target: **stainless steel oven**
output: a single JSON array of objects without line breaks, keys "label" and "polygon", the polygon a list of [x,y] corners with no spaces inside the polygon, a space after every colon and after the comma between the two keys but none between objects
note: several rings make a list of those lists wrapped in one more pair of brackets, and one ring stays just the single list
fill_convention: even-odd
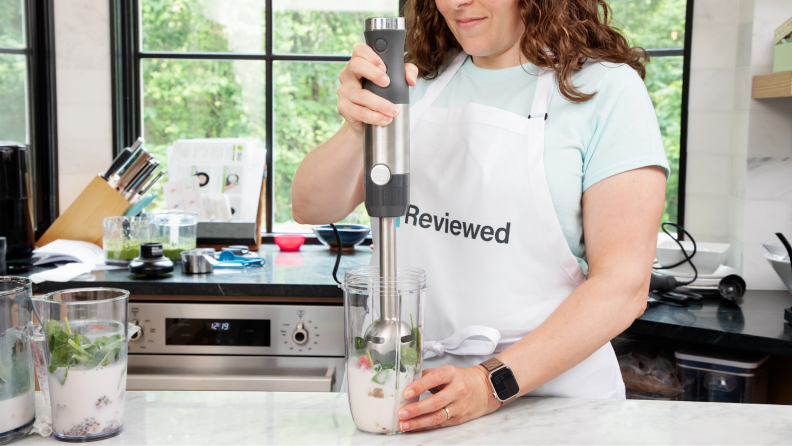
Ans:
[{"label": "stainless steel oven", "polygon": [[127,390],[240,390],[263,391],[338,391],[344,371],[344,330],[343,307],[310,305],[167,303],[130,303],[130,320],[142,328],[130,342]]}]

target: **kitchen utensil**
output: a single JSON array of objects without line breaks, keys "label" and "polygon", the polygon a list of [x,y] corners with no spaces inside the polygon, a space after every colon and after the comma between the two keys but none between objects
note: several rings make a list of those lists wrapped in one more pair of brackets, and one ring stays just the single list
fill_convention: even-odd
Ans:
[{"label": "kitchen utensil", "polygon": [[151,187],[165,174],[165,171],[160,171],[154,178],[154,179],[149,182],[148,181],[147,187],[146,185],[143,189],[137,193],[142,196],[142,195],[146,194]]},{"label": "kitchen utensil", "polygon": [[246,266],[244,262],[234,261],[224,261],[222,262],[217,260],[213,257],[207,254],[203,254],[206,261],[216,268],[245,268]]},{"label": "kitchen utensil", "polygon": [[140,191],[144,189],[149,182],[157,168],[159,167],[160,163],[155,161],[151,167],[142,175],[128,191],[125,196],[130,201],[139,197]]},{"label": "kitchen utensil", "polygon": [[[371,231],[370,227],[365,225],[351,224],[335,224],[340,237],[343,249],[351,249],[363,242]],[[312,230],[320,242],[334,251],[338,247],[332,227],[330,225],[314,226]]]},{"label": "kitchen utensil", "polygon": [[144,163],[140,168],[138,172],[126,186],[124,189],[124,193],[129,200],[134,194],[134,190],[143,188],[145,179],[155,171],[159,165],[159,162],[151,158]]},{"label": "kitchen utensil", "polygon": [[234,254],[230,251],[221,251],[217,259],[224,262],[233,262],[240,263],[247,267],[248,266],[263,266],[266,262],[264,258],[258,257],[251,257],[239,256]]},{"label": "kitchen utensil", "polygon": [[132,154],[132,150],[129,148],[125,148],[112,162],[110,166],[106,172],[100,176],[106,180],[109,180],[114,175],[116,171],[120,169],[123,164],[130,158]]},{"label": "kitchen utensil", "polygon": [[138,174],[140,170],[151,157],[145,149],[141,147],[139,156],[135,160],[131,160],[127,163],[129,167],[121,174],[116,186],[116,190],[123,191],[126,187]]},{"label": "kitchen utensil", "polygon": [[191,250],[196,248],[196,229],[198,221],[198,214],[194,212],[171,210],[157,211],[150,214],[153,235],[151,241],[161,243],[163,247],[165,256],[172,260],[179,260],[181,252],[185,250]]},{"label": "kitchen utensil", "polygon": [[200,248],[195,250],[183,251],[181,253],[182,267],[182,272],[186,274],[205,274],[213,272],[213,264],[206,259],[214,255],[215,250],[211,248]]},{"label": "kitchen utensil", "polygon": [[230,245],[222,248],[221,251],[229,251],[236,255],[243,256],[250,254],[250,251],[248,247],[243,245]]},{"label": "kitchen utensil", "polygon": [[[730,245],[719,243],[702,243],[698,242],[696,253],[691,259],[698,270],[699,274],[713,274],[726,259]],[[656,249],[656,257],[660,266],[669,266],[684,260],[684,256],[675,241],[666,241],[658,245]],[[692,275],[692,268],[686,263],[674,268],[677,272],[688,272]],[[693,243],[686,241],[681,241],[682,244],[689,254],[693,252]]]},{"label": "kitchen utensil", "polygon": [[18,277],[0,277],[0,445],[28,435],[35,420],[35,390],[33,357],[29,342],[32,331],[32,283],[28,278]]},{"label": "kitchen utensil", "polygon": [[174,263],[163,255],[163,248],[161,243],[142,243],[140,246],[140,255],[131,261],[129,265],[130,273],[148,276],[155,276],[169,273],[173,271]]},{"label": "kitchen utensil", "polygon": [[128,327],[128,291],[108,288],[85,288],[60,291],[32,298],[34,309],[46,335],[45,363],[48,368],[49,395],[52,409],[52,437],[61,441],[82,442],[106,439],[121,434],[123,427],[126,384]]},{"label": "kitchen utensil", "polygon": [[[364,33],[365,41],[380,57],[387,68],[391,84],[384,88],[378,86],[367,79],[363,80],[363,88],[391,102],[401,110],[388,126],[366,124],[364,128],[364,166],[365,206],[370,216],[378,218],[379,230],[379,267],[376,274],[380,281],[379,291],[380,311],[379,317],[367,330],[365,338],[365,348],[379,355],[386,355],[399,350],[398,346],[406,347],[410,342],[399,340],[410,334],[411,327],[399,316],[400,300],[398,289],[396,242],[396,218],[404,215],[409,203],[409,88],[406,82],[404,67],[404,45],[406,33],[405,19],[401,17],[366,19]],[[392,430],[397,430],[397,426],[391,425]]]},{"label": "kitchen utensil", "polygon": [[287,252],[291,252],[298,251],[303,244],[305,240],[305,236],[300,234],[279,234],[274,236],[274,240],[275,244],[279,247],[281,251]]},{"label": "kitchen utensil", "polygon": [[158,192],[154,192],[146,195],[133,204],[130,205],[124,213],[125,216],[130,217],[135,217],[139,215],[143,210],[146,207],[158,196]]},{"label": "kitchen utensil", "polygon": [[11,273],[20,273],[30,269],[31,264],[22,260],[30,258],[35,247],[35,242],[33,226],[33,209],[30,176],[30,169],[29,148],[25,145],[10,143],[1,143],[0,148],[0,236],[6,237],[6,247],[7,267]]},{"label": "kitchen utensil", "polygon": [[[417,401],[419,396],[406,401],[403,396],[404,389],[416,379],[421,377],[422,363],[421,348],[424,331],[423,301],[426,291],[426,277],[424,271],[416,268],[398,267],[395,277],[383,280],[377,267],[364,266],[349,268],[345,272],[343,285],[346,335],[346,371],[349,401],[353,418],[357,428],[365,432],[381,434],[400,433],[398,412],[404,405]],[[395,309],[384,305],[391,305],[391,300],[381,298],[382,294],[397,292]],[[382,329],[395,330],[405,327],[401,332],[395,332]]]},{"label": "kitchen utensil", "polygon": [[150,230],[150,221],[146,218],[120,216],[118,217],[108,217],[103,219],[103,246],[105,261],[106,264],[111,265],[128,266],[133,259],[138,256],[140,249],[140,244],[148,241]]}]

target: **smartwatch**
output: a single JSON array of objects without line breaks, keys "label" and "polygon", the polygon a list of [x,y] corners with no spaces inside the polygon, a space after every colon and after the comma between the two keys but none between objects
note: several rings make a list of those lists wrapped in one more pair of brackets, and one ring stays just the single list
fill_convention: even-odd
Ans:
[{"label": "smartwatch", "polygon": [[496,358],[492,358],[479,364],[488,371],[490,382],[494,390],[493,396],[502,403],[505,403],[519,394],[519,386],[515,377],[511,369]]}]

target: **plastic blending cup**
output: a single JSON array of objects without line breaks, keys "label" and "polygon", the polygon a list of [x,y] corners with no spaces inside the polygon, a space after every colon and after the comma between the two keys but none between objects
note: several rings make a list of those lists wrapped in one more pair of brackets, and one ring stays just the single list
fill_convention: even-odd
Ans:
[{"label": "plastic blending cup", "polygon": [[423,337],[423,303],[426,296],[426,280],[424,271],[416,268],[401,267],[397,269],[397,278],[387,279],[379,277],[379,267],[364,266],[347,269],[342,287],[344,291],[346,354],[346,375],[351,412],[357,428],[365,432],[377,434],[398,434],[398,412],[404,405],[417,401],[418,397],[408,400],[404,399],[403,392],[407,385],[420,378],[422,368],[421,345]]},{"label": "plastic blending cup", "polygon": [[150,242],[161,243],[163,247],[163,255],[168,258],[174,261],[179,260],[182,251],[195,249],[197,244],[197,232],[198,214],[194,212],[170,210],[152,212],[150,215],[152,235]]},{"label": "plastic blending cup", "polygon": [[32,305],[31,301],[32,283],[29,279],[20,277],[0,277],[0,445],[26,435],[32,429],[35,418],[35,394],[34,369],[29,340],[32,330]]},{"label": "plastic blending cup", "polygon": [[107,217],[103,219],[103,246],[105,261],[108,265],[112,265],[127,266],[134,258],[138,257],[139,253],[140,244],[147,242],[150,236],[150,225],[148,217]]},{"label": "plastic blending cup", "polygon": [[128,320],[128,291],[108,288],[87,288],[60,291],[32,298],[35,313],[41,323],[46,340],[44,359],[47,370],[50,403],[52,410],[52,437],[62,441],[81,442],[105,439],[122,433],[127,364]]}]

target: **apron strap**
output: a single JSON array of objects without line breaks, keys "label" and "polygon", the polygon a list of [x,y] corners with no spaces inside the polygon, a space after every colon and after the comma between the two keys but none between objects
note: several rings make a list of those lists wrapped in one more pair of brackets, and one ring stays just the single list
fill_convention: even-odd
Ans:
[{"label": "apron strap", "polygon": [[[441,341],[427,341],[423,343],[423,359],[429,359],[435,357],[441,357],[446,353],[456,355],[489,355],[495,352],[501,340],[501,335],[499,331],[493,328],[481,326],[468,326],[458,331],[451,336]],[[483,340],[471,339],[475,337],[485,338]]]},{"label": "apron strap", "polygon": [[431,106],[449,83],[467,57],[466,52],[461,52],[439,77],[430,83],[430,85],[422,98],[416,104],[411,107],[411,115],[414,116],[418,113]]}]

